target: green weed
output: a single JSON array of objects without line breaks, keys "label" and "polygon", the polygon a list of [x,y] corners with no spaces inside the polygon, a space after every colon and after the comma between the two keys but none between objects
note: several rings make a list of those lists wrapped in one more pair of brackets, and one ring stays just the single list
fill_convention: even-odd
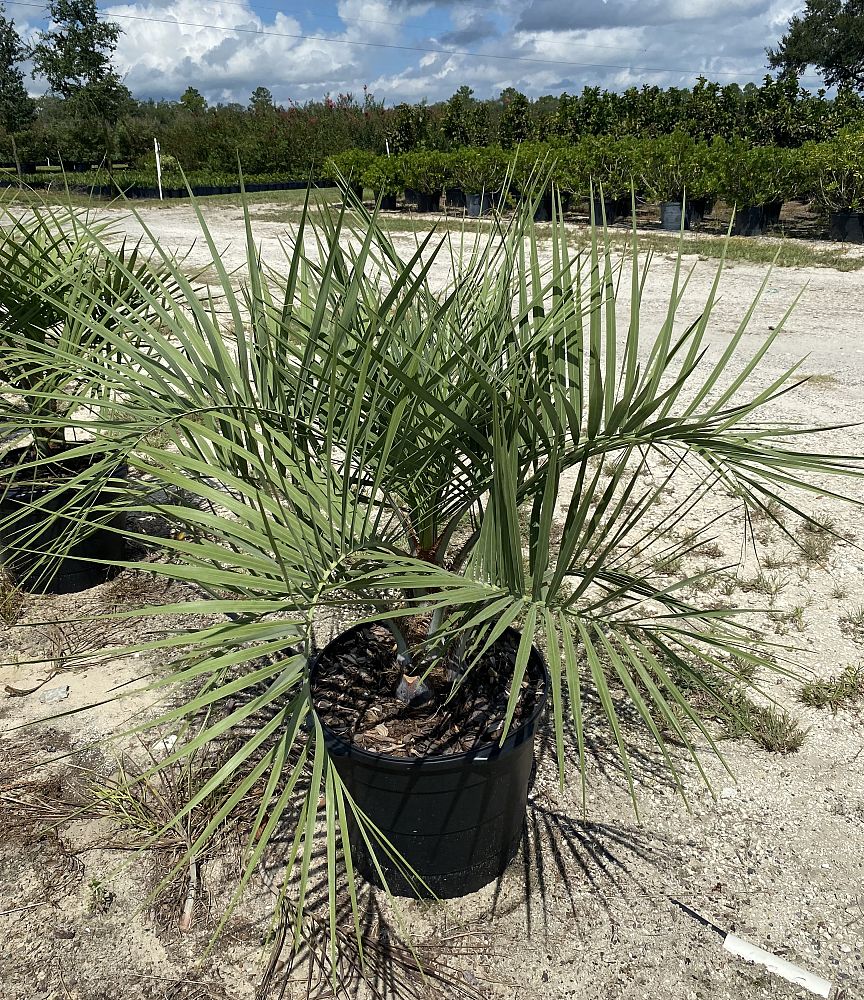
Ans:
[{"label": "green weed", "polygon": [[849,665],[840,674],[825,680],[816,679],[805,683],[797,696],[802,703],[815,708],[829,708],[835,712],[840,708],[851,707],[864,700],[864,667]]},{"label": "green weed", "polygon": [[801,728],[800,723],[785,710],[772,705],[773,706],[753,706],[749,719],[749,733],[756,743],[766,750],[777,753],[786,754],[797,752],[803,744],[810,729]]},{"label": "green weed", "polygon": [[864,637],[864,606],[861,605],[841,615],[839,619],[839,623],[841,631],[852,636],[854,638],[860,638]]}]

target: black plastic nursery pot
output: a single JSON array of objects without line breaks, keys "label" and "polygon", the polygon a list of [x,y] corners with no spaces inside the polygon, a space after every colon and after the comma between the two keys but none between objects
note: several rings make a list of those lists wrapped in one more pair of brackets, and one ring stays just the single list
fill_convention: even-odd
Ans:
[{"label": "black plastic nursery pot", "polygon": [[[462,753],[414,758],[391,756],[363,749],[337,735],[322,722],[327,751],[355,804],[426,884],[421,886],[376,844],[377,859],[390,892],[395,895],[452,898],[474,892],[498,878],[516,856],[524,827],[528,790],[534,762],[534,740],[538,722],[545,707],[549,679],[544,659],[538,650],[532,647],[527,674],[542,678],[542,688],[531,716],[509,734],[502,746],[495,742]],[[349,839],[355,868],[369,883],[382,884],[364,839],[352,817]],[[316,673],[323,657],[332,657],[362,626],[357,626],[335,638],[320,655],[312,671],[313,700]],[[518,643],[519,634],[510,628],[505,634]]]},{"label": "black plastic nursery pot", "polygon": [[743,236],[755,236],[762,235],[765,227],[764,206],[745,206],[736,210],[733,231],[734,235]]},{"label": "black plastic nursery pot", "polygon": [[466,196],[463,188],[453,187],[449,187],[445,189],[445,200],[448,208],[466,208]]},{"label": "black plastic nursery pot", "polygon": [[436,212],[439,210],[440,196],[438,193],[432,194],[419,191],[415,191],[416,205],[417,212]]},{"label": "black plastic nursery pot", "polygon": [[466,192],[465,196],[466,204],[466,213],[469,218],[479,218],[491,213],[493,205],[493,198],[492,194],[487,192],[479,193],[470,193]]},{"label": "black plastic nursery pot", "polygon": [[397,197],[394,193],[389,195],[382,195],[380,203],[380,208],[383,210],[393,211],[397,210]]},{"label": "black plastic nursery pot", "polygon": [[686,213],[682,201],[671,201],[669,202],[662,202],[660,206],[660,220],[661,228],[664,230],[677,232],[681,230],[683,217],[683,229],[690,229],[690,213],[688,204]]},{"label": "black plastic nursery pot", "polygon": [[547,191],[538,202],[535,209],[533,218],[535,222],[547,222],[551,220],[553,215],[553,198],[552,193]]},{"label": "black plastic nursery pot", "polygon": [[765,226],[774,226],[780,224],[780,217],[783,205],[783,201],[774,201],[766,203],[763,207],[763,217]]},{"label": "black plastic nursery pot", "polygon": [[604,212],[605,214],[605,222],[610,225],[618,219],[621,207],[620,200],[593,198],[591,205],[595,225],[602,226],[604,222]]},{"label": "black plastic nursery pot", "polygon": [[[89,493],[82,502],[80,485],[57,489],[98,461],[96,456],[66,460],[60,451],[56,460],[41,466],[16,471],[16,465],[33,460],[27,448],[19,448],[7,453],[0,462],[0,520],[15,519],[0,531],[0,562],[18,586],[31,593],[54,594],[78,592],[105,582],[118,571],[113,564],[126,556],[124,538],[114,530],[123,526],[123,512],[93,515],[93,523],[87,524],[88,514],[96,505],[108,503],[118,487],[126,483],[126,465],[118,466],[115,474],[102,490]],[[70,546],[66,540],[75,532],[75,540]],[[45,556],[40,553],[63,553]]]},{"label": "black plastic nursery pot", "polygon": [[714,204],[713,199],[705,198],[698,198],[688,202],[688,213],[691,224],[701,224],[705,218],[713,210]]},{"label": "black plastic nursery pot", "polygon": [[859,244],[864,242],[864,213],[848,210],[830,212],[829,217],[829,235],[832,240]]}]

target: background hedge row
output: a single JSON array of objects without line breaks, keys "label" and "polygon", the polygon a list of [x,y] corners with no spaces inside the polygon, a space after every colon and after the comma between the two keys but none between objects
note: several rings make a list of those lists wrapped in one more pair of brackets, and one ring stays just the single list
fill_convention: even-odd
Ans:
[{"label": "background hedge row", "polygon": [[[500,146],[466,147],[452,151],[418,150],[386,157],[358,148],[329,157],[307,178],[275,173],[245,175],[245,186],[251,192],[305,187],[309,180],[326,185],[340,176],[357,187],[393,197],[409,190],[432,196],[452,187],[471,193],[525,190],[538,170],[549,172],[552,181],[564,192],[583,198],[600,187],[607,199],[621,199],[634,187],[639,196],[653,202],[680,201],[685,192],[690,200],[719,198],[739,206],[755,206],[797,199],[812,201],[822,211],[848,210],[864,211],[864,127],[844,129],[826,142],[808,141],[800,146],[753,145],[740,138],[699,140],[681,131],[654,138],[585,136],[575,142],[521,143],[508,150]],[[158,197],[155,170],[105,169],[68,174],[42,172],[23,175],[23,182],[36,188],[70,186],[74,189],[108,197],[122,190],[130,197]],[[239,191],[237,169],[231,172],[191,171],[186,177],[196,194],[221,194]],[[166,197],[183,197],[187,192],[179,166],[170,155],[164,161],[163,190]],[[10,172],[0,179],[0,184],[17,184],[17,176]]]},{"label": "background hedge row", "polygon": [[101,162],[128,162],[144,170],[153,167],[153,137],[188,170],[235,174],[238,154],[247,172],[303,179],[329,156],[355,148],[377,154],[456,150],[468,146],[514,148],[523,143],[549,140],[572,144],[587,136],[658,138],[677,130],[703,141],[741,139],[751,146],[797,147],[807,142],[827,139],[848,126],[864,125],[864,99],[852,90],[841,88],[834,97],[802,90],[793,74],[776,79],[767,76],[762,86],[715,83],[702,78],[691,88],[632,87],[621,94],[587,86],[580,94],[547,95],[532,99],[509,87],[494,99],[477,101],[469,87],[461,87],[448,100],[432,104],[400,104],[388,107],[369,92],[341,94],[302,104],[278,105],[264,86],[257,89],[246,103],[211,105],[192,86],[175,101],[137,101],[130,95],[111,123],[96,115],[82,117],[72,102],[50,95],[37,99],[34,121],[13,134],[0,129],[0,160],[14,164],[13,146],[23,167],[59,162],[88,168]]},{"label": "background hedge row", "polygon": [[528,188],[538,167],[551,171],[551,178],[562,191],[583,198],[599,186],[607,199],[619,199],[635,188],[637,194],[653,202],[680,201],[685,193],[691,200],[718,198],[740,206],[755,206],[795,199],[811,200],[823,211],[846,210],[864,211],[864,128],[843,130],[827,142],[808,142],[796,148],[751,145],[743,139],[700,141],[681,131],[654,138],[587,136],[574,143],[524,143],[508,151],[499,146],[467,147],[453,152],[418,151],[387,158],[357,149],[329,158],[326,172],[379,192],[395,196],[407,188],[432,196],[451,186],[468,193],[498,192],[506,185],[516,190]]}]

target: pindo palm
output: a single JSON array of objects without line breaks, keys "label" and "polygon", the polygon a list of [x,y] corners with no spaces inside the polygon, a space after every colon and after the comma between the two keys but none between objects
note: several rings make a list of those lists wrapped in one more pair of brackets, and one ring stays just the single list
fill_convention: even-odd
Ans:
[{"label": "pindo palm", "polygon": [[[635,232],[628,253],[617,255],[603,232],[595,230],[585,251],[574,252],[559,216],[542,242],[533,230],[531,203],[497,228],[418,234],[407,251],[346,191],[353,210],[306,206],[277,263],[263,261],[247,218],[247,261],[239,289],[199,214],[218,278],[218,297],[202,298],[166,254],[164,266],[178,290],[159,296],[140,286],[154,317],[136,320],[134,339],[106,324],[98,329],[125,354],[121,365],[110,353],[92,361],[92,374],[115,402],[88,422],[91,435],[120,439],[131,466],[152,482],[142,513],[158,513],[181,528],[163,543],[168,558],[147,563],[148,571],[197,586],[201,598],[145,611],[190,623],[146,649],[175,652],[172,673],[154,686],[193,692],[145,726],[185,728],[163,768],[233,734],[222,766],[178,815],[178,820],[208,797],[213,816],[188,853],[192,857],[250,796],[256,803],[238,895],[264,857],[279,857],[298,922],[308,896],[315,840],[323,842],[334,948],[340,870],[353,901],[357,859],[372,880],[428,886],[427,875],[364,805],[336,747],[352,742],[374,759],[495,758],[547,696],[561,782],[586,776],[586,703],[596,704],[628,781],[633,720],[641,722],[683,793],[681,766],[689,757],[702,771],[696,743],[716,749],[711,730],[693,706],[693,692],[716,699],[741,661],[781,670],[735,611],[702,609],[685,599],[687,578],[656,577],[657,547],[672,566],[711,529],[676,542],[669,530],[709,493],[727,487],[751,510],[799,509],[794,488],[804,481],[814,496],[826,494],[824,475],[858,475],[859,460],[798,448],[817,431],[770,420],[775,401],[797,384],[794,367],[761,389],[751,383],[782,322],[754,350],[745,330],[755,303],[713,363],[706,352],[722,263],[699,316],[683,327],[679,316],[686,280],[677,261],[664,321],[646,331],[640,305],[646,277]],[[322,659],[360,661],[351,678],[366,677],[370,716],[316,703]],[[469,689],[499,707],[475,732],[458,712]],[[417,725],[409,738],[399,719],[429,716],[429,700],[461,739]],[[360,623],[363,647],[320,647],[329,634]],[[492,693],[471,675],[488,676],[495,651],[500,689]]]}]

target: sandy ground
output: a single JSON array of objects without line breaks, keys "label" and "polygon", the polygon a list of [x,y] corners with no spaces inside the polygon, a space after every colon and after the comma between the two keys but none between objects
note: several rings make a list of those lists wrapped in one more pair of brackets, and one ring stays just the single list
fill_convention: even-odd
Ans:
[{"label": "sandy ground", "polygon": [[[715,794],[701,786],[693,766],[684,762],[689,808],[684,805],[649,752],[637,757],[638,820],[604,729],[591,724],[586,819],[577,785],[560,792],[551,755],[542,740],[523,849],[500,883],[462,900],[436,905],[406,902],[401,909],[417,940],[432,942],[464,988],[497,997],[596,998],[784,998],[809,994],[723,952],[721,937],[681,909],[683,902],[715,924],[833,981],[836,997],[864,997],[864,763],[862,710],[816,711],[797,702],[800,680],[771,681],[771,694],[810,731],[795,754],[768,753],[747,740],[723,742],[732,778],[710,757],[706,763]],[[0,1000],[135,998],[252,998],[271,951],[265,943],[272,895],[266,884],[256,884],[214,951],[204,954],[220,900],[235,874],[230,855],[209,862],[203,880],[213,893],[213,916],[203,906],[190,933],[180,934],[175,909],[147,907],[147,898],[161,870],[157,861],[104,846],[114,836],[102,820],[79,820],[41,835],[14,801],[39,795],[48,817],[74,765],[105,768],[107,750],[88,747],[122,728],[150,703],[144,696],[21,730],[20,725],[58,712],[38,697],[0,695],[0,805],[5,801],[0,834]],[[841,425],[860,420],[864,398],[864,273],[814,269],[775,269],[747,335],[755,347],[800,292],[801,300],[757,376],[763,385],[804,355],[804,373],[821,376],[778,405],[777,417]],[[864,519],[855,507],[822,502],[817,513],[830,514],[845,537],[818,563],[808,563],[777,530],[761,529],[762,558],[769,557],[779,592],[765,596],[747,586],[759,570],[751,555],[741,566],[729,600],[757,610],[763,631],[794,647],[801,668],[823,678],[861,660],[864,634],[841,624],[844,615],[864,605]],[[95,648],[111,637],[62,624],[72,608],[68,599],[30,598],[19,621],[0,641],[0,684],[23,690],[46,677],[46,665],[63,666],[64,649]],[[70,685],[62,710],[81,709],[147,671],[132,657],[63,673],[45,686]],[[737,263],[727,268],[710,336],[712,356],[718,357],[765,276],[765,267]],[[126,575],[75,600],[75,611],[137,606],[161,599],[146,578]],[[717,540],[722,554],[695,561],[722,565],[739,559],[744,520],[732,497],[711,496],[705,512],[730,511]],[[643,300],[642,329],[660,328],[674,267],[662,254],[656,258]],[[184,249],[195,236],[195,222],[186,208],[148,211],[147,221],[165,245]],[[243,260],[242,235],[236,210],[211,210],[213,236],[230,264]],[[683,303],[682,319],[694,319],[712,281],[715,263],[691,258],[695,270]],[[861,454],[864,431],[850,426],[825,435],[824,449]],[[276,250],[283,224],[258,222],[255,227],[265,255]],[[75,755],[47,770],[27,771],[30,765],[75,750]],[[305,982],[291,980],[283,996],[305,996]],[[188,262],[203,265],[208,257],[199,242]],[[864,485],[852,482],[847,492],[864,501]],[[94,884],[112,874],[107,895]],[[372,893],[367,905],[390,908]]]}]

